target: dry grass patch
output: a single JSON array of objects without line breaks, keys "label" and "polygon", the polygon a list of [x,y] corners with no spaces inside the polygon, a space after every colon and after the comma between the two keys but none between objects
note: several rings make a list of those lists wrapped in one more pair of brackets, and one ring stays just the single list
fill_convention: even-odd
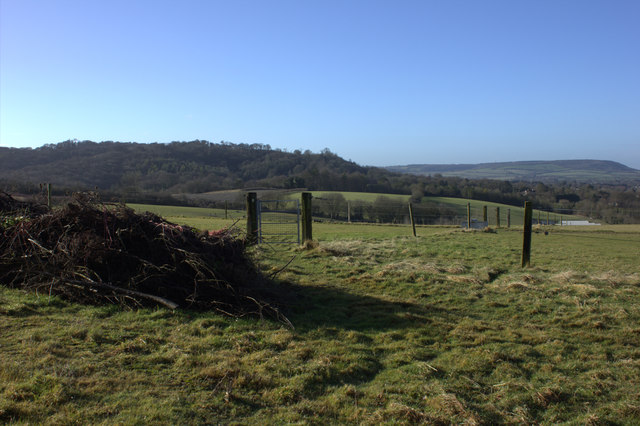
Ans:
[{"label": "dry grass patch", "polygon": [[605,271],[607,272],[597,273],[592,275],[591,278],[596,281],[602,282],[608,284],[612,286],[623,285],[640,285],[640,274],[636,273],[632,274],[625,274],[615,271]]},{"label": "dry grass patch", "polygon": [[444,268],[445,272],[446,272],[450,274],[461,274],[465,272],[466,271],[466,267],[464,265],[460,264],[454,264],[453,265],[449,265],[449,266]]},{"label": "dry grass patch", "polygon": [[409,260],[404,260],[387,264],[376,274],[379,276],[386,276],[401,273],[415,273],[438,274],[443,272],[443,269],[432,263],[423,263],[416,259]]},{"label": "dry grass patch", "polygon": [[522,275],[522,281],[528,284],[537,284],[543,281],[542,280],[542,279],[532,274],[528,273]]},{"label": "dry grass patch", "polygon": [[580,283],[568,283],[566,288],[573,290],[579,296],[587,297],[592,296],[601,291],[594,286],[590,284]]},{"label": "dry grass patch", "polygon": [[363,255],[366,250],[365,247],[369,245],[361,240],[345,240],[341,241],[334,241],[320,244],[318,247],[319,252],[328,254],[335,257],[345,257],[350,256]]},{"label": "dry grass patch", "polygon": [[576,272],[571,270],[563,271],[559,273],[553,274],[550,278],[553,282],[560,283],[567,283],[584,279],[585,275]]},{"label": "dry grass patch", "polygon": [[454,283],[465,284],[480,284],[483,282],[477,278],[478,277],[467,275],[448,275],[447,274],[446,279]]},{"label": "dry grass patch", "polygon": [[514,290],[521,291],[528,290],[532,287],[529,284],[523,281],[514,281],[506,284],[504,287],[507,290]]},{"label": "dry grass patch", "polygon": [[462,402],[457,398],[455,394],[449,393],[444,393],[433,398],[429,400],[429,405],[430,405],[448,416],[466,415],[467,411],[464,406]]}]

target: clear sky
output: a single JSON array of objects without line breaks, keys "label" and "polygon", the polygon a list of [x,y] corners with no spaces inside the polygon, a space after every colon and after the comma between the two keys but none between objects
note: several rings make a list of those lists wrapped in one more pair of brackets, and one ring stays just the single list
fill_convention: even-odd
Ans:
[{"label": "clear sky", "polygon": [[68,140],[163,142],[205,139],[213,142],[260,143],[287,150],[306,149],[317,152],[325,148],[363,165],[393,165],[423,163],[460,163],[591,158],[613,160],[640,169],[640,0],[402,0],[182,1],[0,0],[0,146],[31,147]]}]

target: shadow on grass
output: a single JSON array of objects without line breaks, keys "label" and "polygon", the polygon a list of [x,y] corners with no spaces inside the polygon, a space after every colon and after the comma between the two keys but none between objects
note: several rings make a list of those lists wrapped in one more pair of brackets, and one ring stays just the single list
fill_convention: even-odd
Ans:
[{"label": "shadow on grass", "polygon": [[424,304],[387,300],[373,296],[356,294],[347,292],[342,289],[327,285],[319,286],[300,285],[291,283],[282,283],[278,285],[287,289],[288,297],[282,307],[285,314],[297,329],[301,331],[314,329],[320,326],[340,328],[346,330],[361,331],[379,331],[420,326],[432,322],[434,318],[446,321],[454,321],[453,313],[442,308]]},{"label": "shadow on grass", "polygon": [[[435,321],[442,323],[456,323],[458,314],[453,310],[449,310],[423,303],[383,299],[379,297],[348,292],[338,287],[329,285],[305,285],[289,282],[277,282],[266,280],[259,289],[254,287],[257,296],[263,298],[279,309],[298,331],[307,331],[323,327],[363,332],[368,331],[382,331],[398,329],[420,327]],[[62,309],[80,310],[82,305],[64,300],[59,296],[47,297],[21,293],[20,302],[12,306],[6,306],[0,312],[8,317],[28,317]],[[107,316],[128,309],[118,305],[105,305],[102,310],[95,311],[94,315]],[[188,317],[197,316],[207,310],[192,310],[189,305],[177,310]],[[270,315],[274,321],[279,321]]]}]

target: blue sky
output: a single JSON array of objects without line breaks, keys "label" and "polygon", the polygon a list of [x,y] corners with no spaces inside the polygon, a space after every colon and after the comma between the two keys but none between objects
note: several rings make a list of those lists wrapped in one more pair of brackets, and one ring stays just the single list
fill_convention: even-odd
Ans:
[{"label": "blue sky", "polygon": [[640,169],[640,0],[543,0],[301,1],[141,1],[0,0],[0,146],[34,147],[69,139],[155,142],[205,140],[270,144],[273,148],[321,151],[324,147],[359,164],[380,166],[416,163],[460,163],[591,158],[613,160]]}]

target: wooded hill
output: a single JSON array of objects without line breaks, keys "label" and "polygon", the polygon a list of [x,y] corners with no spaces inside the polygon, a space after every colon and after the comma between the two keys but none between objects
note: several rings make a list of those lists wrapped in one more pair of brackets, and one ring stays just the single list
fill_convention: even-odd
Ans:
[{"label": "wooded hill", "polygon": [[492,179],[514,181],[539,182],[549,183],[568,182],[589,183],[593,184],[640,183],[640,170],[636,170],[614,161],[590,160],[558,160],[556,161],[526,161],[471,164],[448,164],[444,165],[430,164],[418,164],[386,167],[390,171],[423,175],[430,175],[439,174],[443,176],[452,176],[473,179]]},{"label": "wooded hill", "polygon": [[197,140],[190,142],[155,143],[149,144],[112,142],[70,141],[34,148],[0,148],[0,189],[10,192],[33,192],[39,183],[50,182],[58,194],[78,190],[98,190],[110,196],[120,196],[131,202],[179,203],[175,195],[244,188],[294,189],[301,188],[309,190],[365,192],[385,194],[410,194],[416,204],[426,195],[465,198],[521,206],[525,200],[534,201],[535,208],[573,213],[577,212],[611,222],[640,221],[640,198],[637,184],[604,185],[582,185],[572,181],[550,184],[450,177],[439,174],[427,176],[393,172],[382,168],[361,166],[341,158],[327,149],[319,153],[298,150],[291,152],[273,149],[269,145],[220,143]]},{"label": "wooded hill", "polygon": [[18,184],[29,182],[52,182],[56,187],[75,188],[95,188],[117,192],[128,192],[196,193],[235,188],[263,186],[278,188],[316,188],[339,189],[337,185],[356,185],[359,190],[368,189],[378,181],[379,176],[390,174],[382,169],[366,168],[344,160],[327,150],[319,154],[296,151],[292,153],[272,149],[267,145],[232,144],[223,142],[217,144],[199,140],[190,142],[154,143],[149,144],[112,142],[68,141],[33,149],[0,148],[0,179]]}]

